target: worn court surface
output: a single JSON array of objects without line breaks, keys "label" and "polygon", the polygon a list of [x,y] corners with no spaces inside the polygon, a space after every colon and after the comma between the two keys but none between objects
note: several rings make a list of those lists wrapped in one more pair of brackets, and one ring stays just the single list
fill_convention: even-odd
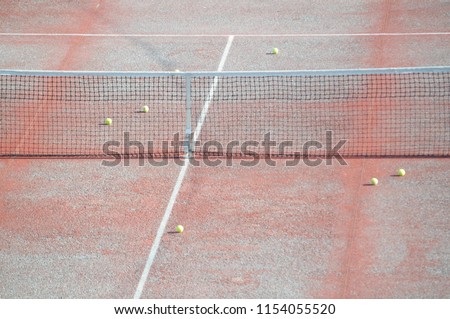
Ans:
[{"label": "worn court surface", "polygon": [[[140,297],[153,298],[450,298],[450,218],[450,159],[375,159],[348,159],[348,166],[332,165],[286,167],[281,159],[274,168],[262,163],[253,168],[243,167],[237,159],[230,165],[189,167],[185,176]],[[5,69],[163,71],[184,70],[217,70],[220,61],[224,61],[224,70],[269,70],[425,66],[450,65],[450,3],[446,1],[317,1],[313,6],[310,1],[240,2],[207,1],[200,4],[174,4],[128,1],[115,4],[96,0],[79,5],[62,2],[26,3],[10,1],[0,7],[0,68]],[[98,160],[51,159],[1,159],[0,167],[0,298],[133,298],[181,169],[173,161],[163,168],[131,161],[129,166],[106,167]],[[400,166],[407,170],[406,177],[391,177]],[[187,228],[182,235],[171,232],[178,223]],[[366,185],[373,175],[381,181],[377,187]],[[235,35],[228,54],[222,54],[231,35]],[[280,48],[280,55],[268,55],[272,47]]]}]

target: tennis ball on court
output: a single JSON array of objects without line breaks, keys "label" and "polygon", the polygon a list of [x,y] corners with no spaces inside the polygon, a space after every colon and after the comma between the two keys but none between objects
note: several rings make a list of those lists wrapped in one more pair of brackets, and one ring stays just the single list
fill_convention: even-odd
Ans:
[{"label": "tennis ball on court", "polygon": [[178,73],[179,72],[181,71],[178,69],[173,70]]},{"label": "tennis ball on court", "polygon": [[376,186],[377,184],[378,186],[378,179],[376,178],[372,178],[370,182],[371,182],[371,184]]},{"label": "tennis ball on court", "polygon": [[400,176],[404,176],[406,173],[407,172],[403,169],[399,169],[398,171],[398,175]]},{"label": "tennis ball on court", "polygon": [[181,225],[177,225],[176,228],[176,230],[178,233],[182,233],[184,231],[184,227]]},{"label": "tennis ball on court", "polygon": [[110,118],[106,118],[105,121],[105,125],[111,125],[112,123],[112,119]]},{"label": "tennis ball on court", "polygon": [[147,105],[143,106],[142,111],[142,112],[147,113],[149,112],[149,108]]},{"label": "tennis ball on court", "polygon": [[279,52],[278,48],[273,48],[272,53],[275,54],[275,55],[279,53]]}]

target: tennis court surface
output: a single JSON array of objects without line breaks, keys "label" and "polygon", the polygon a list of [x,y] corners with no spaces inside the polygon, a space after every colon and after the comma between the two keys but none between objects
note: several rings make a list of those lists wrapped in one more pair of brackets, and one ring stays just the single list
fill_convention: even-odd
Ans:
[{"label": "tennis court surface", "polygon": [[[91,1],[79,6],[69,3],[5,5],[0,28],[0,104],[0,298],[450,298],[450,218],[450,46],[449,3],[373,1],[327,2],[287,1],[276,4],[264,1],[228,4],[213,1],[188,7],[182,4]],[[175,232],[176,225],[184,225],[184,233]],[[397,175],[400,168],[406,170],[406,176]],[[369,183],[376,177],[379,185]]]}]

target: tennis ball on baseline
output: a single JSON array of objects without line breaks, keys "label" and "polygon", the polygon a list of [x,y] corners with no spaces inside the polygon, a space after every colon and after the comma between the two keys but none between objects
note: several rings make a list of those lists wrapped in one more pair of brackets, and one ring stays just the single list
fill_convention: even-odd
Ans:
[{"label": "tennis ball on baseline", "polygon": [[105,121],[105,125],[111,125],[112,123],[112,119],[110,118],[106,118]]},{"label": "tennis ball on baseline", "polygon": [[142,107],[142,112],[147,113],[149,112],[149,107],[146,105]]},{"label": "tennis ball on baseline", "polygon": [[176,230],[178,233],[182,233],[184,231],[184,227],[181,225],[177,225],[176,228]]},{"label": "tennis ball on baseline", "polygon": [[399,176],[404,176],[406,173],[407,172],[403,169],[398,169],[398,172],[397,172]]},{"label": "tennis ball on baseline", "polygon": [[279,52],[278,48],[273,48],[272,53],[275,54],[275,55],[279,53]]},{"label": "tennis ball on baseline", "polygon": [[370,181],[372,185],[376,185],[374,186],[378,185],[378,179],[376,178],[372,178]]}]

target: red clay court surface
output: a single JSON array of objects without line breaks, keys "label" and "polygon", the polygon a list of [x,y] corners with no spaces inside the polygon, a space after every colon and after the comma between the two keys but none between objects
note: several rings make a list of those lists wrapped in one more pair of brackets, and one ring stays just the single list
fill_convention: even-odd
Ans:
[{"label": "red clay court surface", "polygon": [[[234,160],[231,167],[189,167],[184,177],[148,275],[142,275],[182,168],[171,161],[166,167],[140,166],[133,160],[129,166],[104,167],[95,159],[0,159],[0,298],[189,298],[450,298],[450,280],[450,160],[446,158],[379,158],[374,159],[347,159],[348,166],[332,165],[285,167],[281,158],[273,168],[263,163],[251,168],[240,166],[240,160]],[[223,70],[284,70],[427,66],[450,65],[450,3],[414,1],[326,1],[240,2],[209,1],[201,5],[122,1],[120,5],[101,1],[92,1],[78,6],[62,2],[22,5],[8,2],[0,10],[0,69],[162,71],[217,70],[220,62],[224,62]],[[377,187],[366,185],[374,175],[381,181]],[[183,234],[172,233],[178,223],[186,226]],[[230,35],[234,35],[228,55],[223,53]],[[400,166],[407,171],[404,177],[393,176]],[[281,49],[278,56],[265,54],[274,47]],[[143,280],[143,289],[137,294],[139,283]]]}]

